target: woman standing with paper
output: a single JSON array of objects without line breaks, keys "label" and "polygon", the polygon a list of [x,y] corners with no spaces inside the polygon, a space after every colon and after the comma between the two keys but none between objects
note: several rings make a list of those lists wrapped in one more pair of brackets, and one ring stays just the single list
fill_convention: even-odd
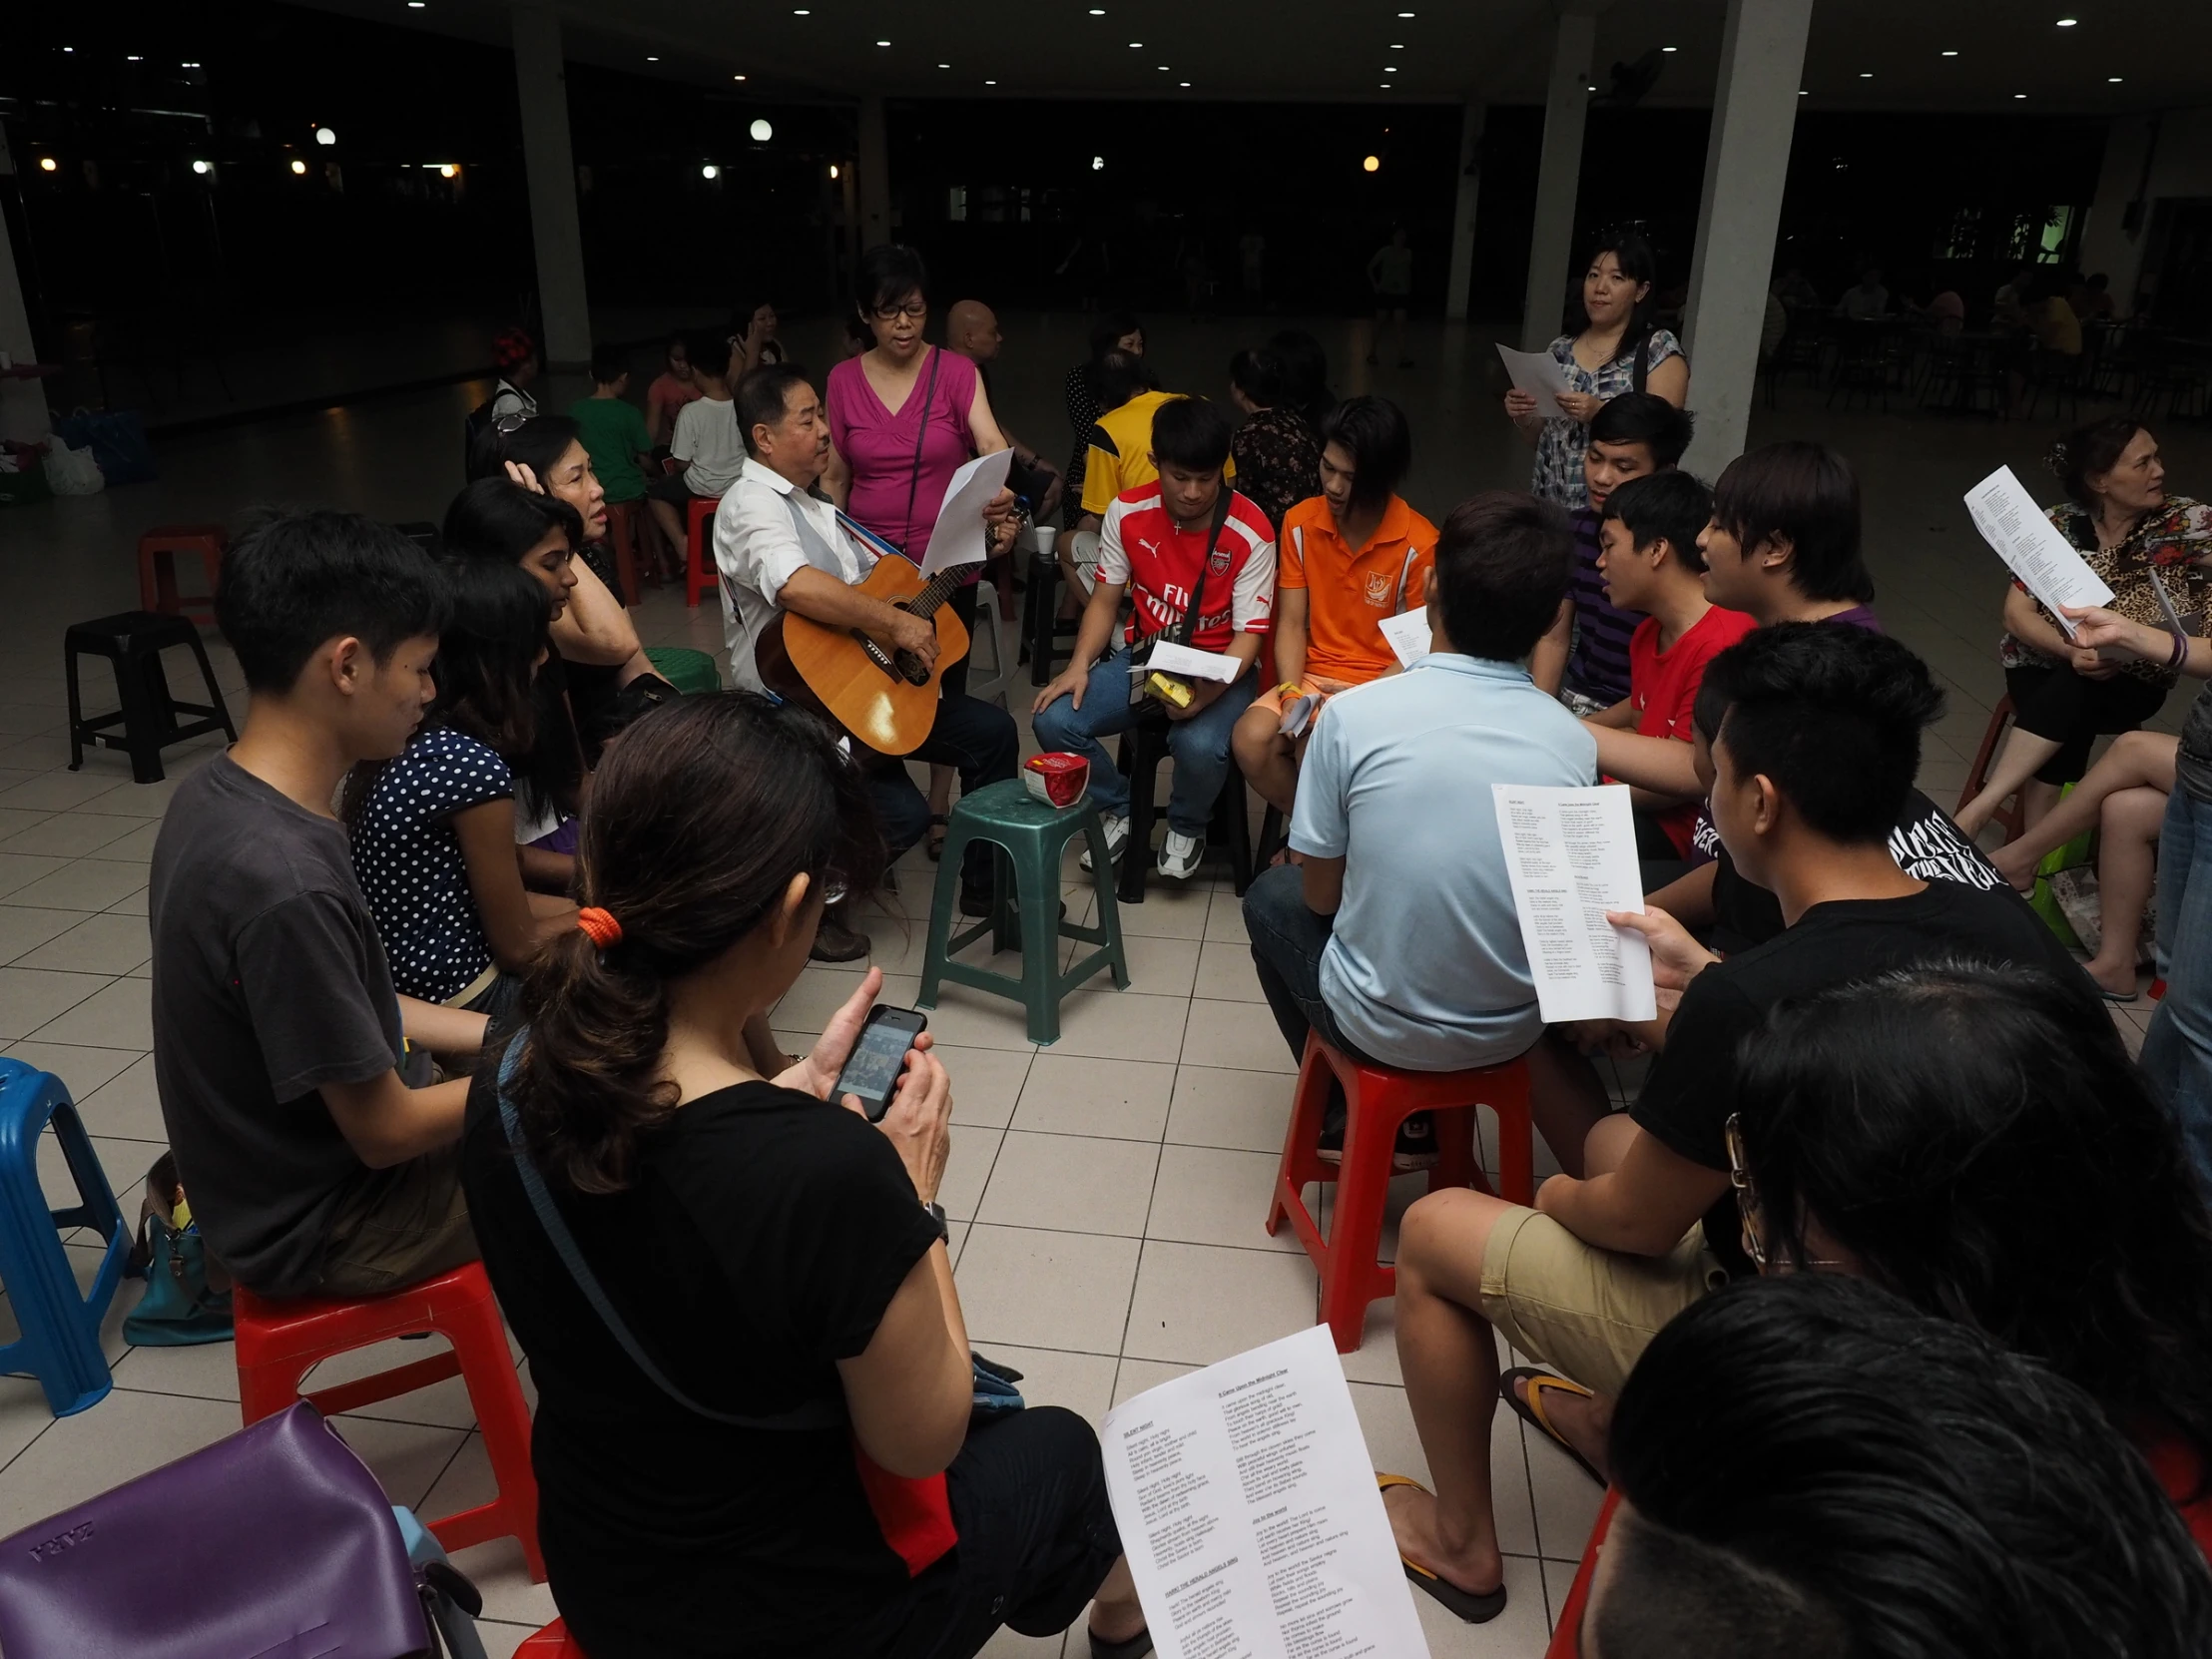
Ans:
[{"label": "woman standing with paper", "polygon": [[[922,340],[928,313],[925,267],[913,249],[885,244],[864,255],[856,283],[857,319],[874,339],[870,349],[831,368],[827,381],[827,405],[835,457],[823,482],[853,520],[920,564],[947,488],[959,467],[972,457],[1008,448],[972,361]],[[942,850],[954,769],[931,766],[929,851],[933,858]],[[973,638],[981,564],[977,564],[950,600],[951,609]],[[940,684],[948,695],[964,694],[968,662],[964,659],[945,668]],[[1009,491],[993,507],[1011,506]]]},{"label": "woman standing with paper", "polygon": [[1650,391],[1680,408],[1686,399],[1690,366],[1674,333],[1653,323],[1648,310],[1657,262],[1648,243],[1631,231],[1601,240],[1583,276],[1581,296],[1585,322],[1579,333],[1559,335],[1549,345],[1549,354],[1561,367],[1569,389],[1555,395],[1560,414],[1543,411],[1535,394],[1517,388],[1506,393],[1503,408],[1537,450],[1530,486],[1532,492],[1571,511],[1586,506],[1583,464],[1588,422],[1606,401],[1627,391]]},{"label": "woman standing with paper", "polygon": [[1955,816],[1960,828],[1973,836],[2017,791],[2025,824],[2036,824],[2055,804],[2062,787],[2083,777],[2094,738],[2135,729],[2158,712],[2186,658],[2188,636],[2201,633],[2212,596],[2212,575],[2201,561],[2212,556],[2212,506],[2164,492],[2164,467],[2153,435],[2127,415],[2113,415],[2079,428],[2055,444],[2048,459],[2071,499],[2048,509],[2047,516],[2092,573],[2112,590],[2109,612],[2164,634],[2170,642],[2162,656],[2108,655],[2076,639],[2016,580],[2005,595],[2000,655],[2016,725],[1979,794]]}]

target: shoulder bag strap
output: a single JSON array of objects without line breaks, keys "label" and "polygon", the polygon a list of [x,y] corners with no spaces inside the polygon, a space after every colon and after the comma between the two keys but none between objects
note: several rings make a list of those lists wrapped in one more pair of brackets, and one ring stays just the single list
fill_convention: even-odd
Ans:
[{"label": "shoulder bag strap", "polygon": [[507,1087],[519,1062],[524,1032],[518,1032],[510,1041],[500,1063],[497,1093],[500,1115],[522,1184],[543,1230],[577,1286],[612,1337],[647,1378],[666,1395],[695,1414],[728,1425],[760,1430],[794,1431],[843,1427],[849,1419],[840,1405],[821,1400],[770,1416],[745,1416],[716,1410],[698,1403],[675,1385],[648,1355],[618,1315],[558,1211],[530,1155]]},{"label": "shoulder bag strap", "polygon": [[1211,556],[1218,544],[1229,517],[1234,495],[1231,485],[1224,478],[1217,500],[1191,592],[1191,601],[1171,629],[1161,636],[1178,645],[1188,646],[1195,633],[1199,616],[1203,609],[1204,590]]},{"label": "shoulder bag strap", "polygon": [[[910,474],[909,498],[902,524],[911,542],[912,517],[918,485],[918,476],[926,440],[927,423],[933,406],[933,395],[939,367],[941,348],[930,347],[930,363],[924,402],[920,414],[916,443]],[[915,562],[919,564],[919,556],[915,555]]]}]

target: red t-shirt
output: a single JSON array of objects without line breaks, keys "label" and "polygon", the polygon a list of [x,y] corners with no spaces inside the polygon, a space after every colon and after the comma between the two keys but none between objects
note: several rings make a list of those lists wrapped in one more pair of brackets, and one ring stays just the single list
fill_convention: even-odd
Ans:
[{"label": "red t-shirt", "polygon": [[[1693,735],[1692,712],[1707,662],[1758,626],[1751,616],[1714,605],[1668,649],[1660,649],[1660,620],[1647,616],[1638,624],[1630,640],[1631,704],[1637,715],[1637,734],[1689,742]],[[1659,824],[1681,856],[1689,856],[1699,809],[1697,802],[1686,802],[1657,815]]]},{"label": "red t-shirt", "polygon": [[1276,549],[1272,528],[1256,504],[1235,493],[1220,536],[1209,552],[1204,529],[1179,531],[1163,503],[1161,486],[1155,481],[1124,492],[1110,504],[1102,524],[1098,581],[1126,585],[1134,606],[1125,637],[1130,644],[1174,626],[1190,603],[1194,586],[1199,591],[1199,616],[1190,645],[1199,651],[1223,652],[1235,633],[1265,634],[1269,629],[1276,586]]},{"label": "red t-shirt", "polygon": [[2212,1561],[2212,1488],[2191,1500],[2199,1479],[2201,1460],[2193,1447],[2183,1436],[2171,1435],[2137,1438],[2137,1445],[2163,1489],[2176,1504],[2200,1550]]}]

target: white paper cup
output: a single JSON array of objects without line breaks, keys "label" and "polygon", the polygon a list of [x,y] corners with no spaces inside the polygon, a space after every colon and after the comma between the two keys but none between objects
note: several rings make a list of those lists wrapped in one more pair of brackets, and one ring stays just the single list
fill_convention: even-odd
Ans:
[{"label": "white paper cup", "polygon": [[1048,560],[1053,557],[1057,534],[1057,527],[1046,524],[1032,524],[1031,529],[1038,556]]}]

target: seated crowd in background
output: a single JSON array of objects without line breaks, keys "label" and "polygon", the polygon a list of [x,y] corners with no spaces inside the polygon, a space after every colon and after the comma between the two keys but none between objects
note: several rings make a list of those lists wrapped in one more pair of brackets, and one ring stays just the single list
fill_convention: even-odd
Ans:
[{"label": "seated crowd in background", "polygon": [[[1801,440],[1739,455],[1710,487],[1678,468],[1692,429],[1681,349],[1649,320],[1650,250],[1622,237],[1590,262],[1583,331],[1554,343],[1576,400],[1533,435],[1541,489],[1479,493],[1432,523],[1403,498],[1412,434],[1386,398],[1331,399],[1318,344],[1290,332],[1235,357],[1224,401],[1159,390],[1134,317],[1107,316],[1065,389],[1079,444],[1064,484],[1075,650],[1031,710],[1037,746],[1085,756],[1111,858],[1133,856],[1128,788],[1103,740],[1157,717],[1175,764],[1158,869],[1195,875],[1219,794],[1248,783],[1289,821],[1286,848],[1243,900],[1255,971],[1286,1042],[1418,1073],[1526,1062],[1532,1115],[1561,1167],[1528,1207],[1454,1187],[1412,1203],[1396,1243],[1395,1342],[1432,1489],[1387,1476],[1384,1505],[1409,1578],[1463,1620],[1494,1619],[1507,1599],[1491,1496],[1491,1419],[1501,1401],[1622,1497],[1584,1638],[1606,1655],[1836,1653],[1905,1572],[1938,1562],[1946,1595],[1896,1612],[1944,1652],[2055,1654],[2120,1631],[2178,1655],[2211,1606],[2212,1394],[2212,971],[2186,936],[2211,925],[2212,692],[2176,744],[2123,740],[2063,808],[2095,736],[2140,725],[2180,674],[2212,679],[2212,644],[2168,627],[2205,609],[2206,509],[2165,492],[2154,440],[2129,420],[2069,435],[2056,522],[2116,592],[2067,638],[2020,590],[2007,597],[2005,663],[2020,721],[1983,794],[1953,821],[1915,787],[1937,683],[1873,613],[1858,482],[1841,455]],[[1020,729],[944,672],[928,735],[905,757],[844,744],[777,666],[786,617],[858,631],[937,670],[936,625],[861,590],[882,558],[922,559],[951,472],[1008,446],[1040,494],[1006,490],[984,514],[994,552],[1059,476],[996,422],[985,381],[997,320],[966,300],[937,348],[919,260],[871,251],[850,355],[821,380],[787,358],[765,302],[674,343],[641,419],[615,352],[566,416],[536,413],[534,344],[501,343],[502,381],[433,554],[354,514],[293,512],[259,524],[225,557],[216,608],[252,696],[240,742],[178,789],[151,869],[156,1077],[181,1177],[221,1269],[264,1296],[375,1295],[481,1256],[533,1371],[541,1539],[564,1617],[600,1659],[720,1651],[731,1613],[793,1650],[971,1655],[1001,1626],[1046,1637],[1088,1614],[1094,1656],[1150,1650],[1088,1425],[1051,1408],[970,1422],[974,1378],[940,1207],[953,1083],[922,1036],[879,1124],[827,1097],[882,979],[869,970],[804,1058],[786,1054],[767,1017],[812,959],[865,956],[858,908],[963,791],[1014,777]],[[1655,1020],[1547,1028],[1538,1009],[1489,786],[1629,786],[1648,904],[1612,919],[1648,940],[1661,997]],[[687,506],[709,496],[733,694],[676,698],[608,583],[608,504],[646,499],[680,548]],[[2124,950],[2079,965],[2016,890],[2054,834],[2127,826]],[[2168,990],[2137,1068],[2098,1001],[2126,984],[2155,842]],[[1231,658],[1235,676],[1133,702],[1162,640]],[[1589,1057],[1648,1054],[1634,1103],[1615,1111]],[[2014,789],[2028,829],[1992,862],[1973,837]],[[972,845],[958,907],[988,912],[992,853]],[[1430,649],[1404,667],[1382,625],[1419,611]],[[1394,1167],[1437,1162],[1433,1124],[1402,1125]],[[1343,1099],[1324,1111],[1323,1158],[1342,1158]],[[1500,1373],[1499,1336],[1535,1364]]]}]

